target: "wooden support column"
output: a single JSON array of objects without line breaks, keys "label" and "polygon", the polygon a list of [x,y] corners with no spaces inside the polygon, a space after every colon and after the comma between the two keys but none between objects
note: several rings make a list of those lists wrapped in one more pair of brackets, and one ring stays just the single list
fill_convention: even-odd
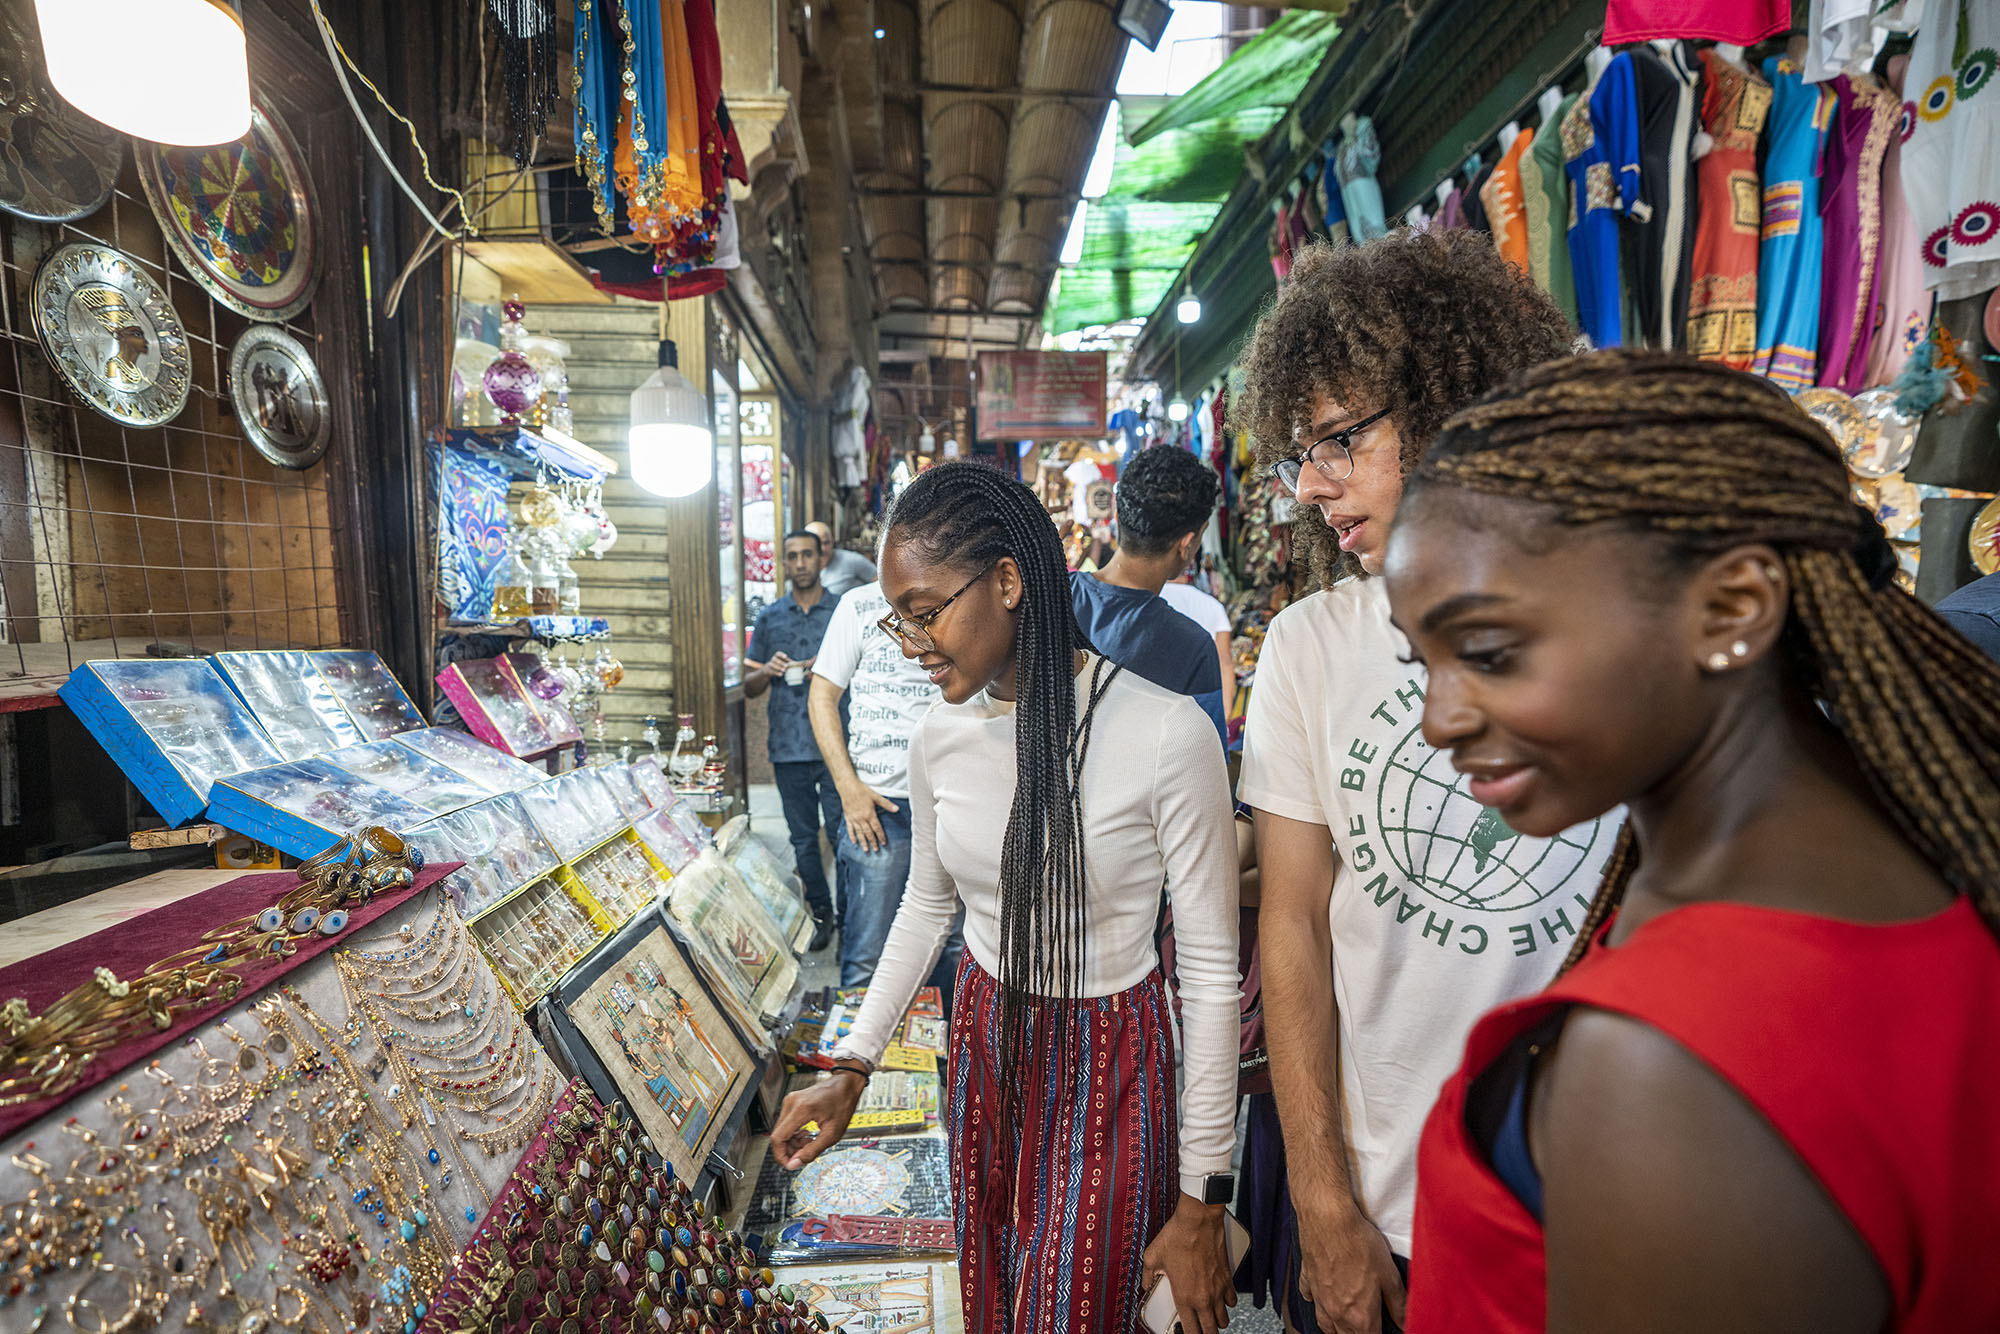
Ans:
[{"label": "wooden support column", "polygon": [[[719,519],[714,482],[689,497],[665,500],[669,589],[669,625],[672,642],[673,692],[677,712],[694,714],[699,734],[726,735],[721,634]],[[667,336],[676,341],[681,373],[708,397],[708,314],[706,297],[667,303]]]}]

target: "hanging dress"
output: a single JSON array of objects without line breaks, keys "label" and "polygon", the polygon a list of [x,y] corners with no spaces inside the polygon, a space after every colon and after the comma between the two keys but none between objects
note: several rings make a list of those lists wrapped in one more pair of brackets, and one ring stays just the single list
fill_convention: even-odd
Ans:
[{"label": "hanging dress", "polygon": [[1497,165],[1480,194],[1495,245],[1503,257],[1526,271],[1530,269],[1521,164],[1533,145],[1534,133],[1532,129],[1522,128]]},{"label": "hanging dress", "polygon": [[1829,134],[1822,170],[1822,215],[1824,235],[1816,383],[1854,393],[1864,387],[1868,348],[1873,326],[1876,284],[1880,258],[1882,161],[1901,116],[1901,101],[1888,89],[1869,79],[1858,85],[1843,73],[1832,82],[1838,101]]},{"label": "hanging dress", "polygon": [[1352,239],[1359,245],[1387,233],[1382,194],[1375,175],[1380,163],[1380,149],[1372,120],[1361,115],[1356,121],[1353,132],[1343,137],[1336,155],[1336,170],[1340,181],[1343,207]]},{"label": "hanging dress", "polygon": [[1637,325],[1628,329],[1629,340],[1660,350],[1683,347],[1696,219],[1691,147],[1698,124],[1697,72],[1682,43],[1674,43],[1667,57],[1646,46],[1630,52],[1635,82],[1640,167],[1635,193],[1623,196],[1622,266],[1631,294]]},{"label": "hanging dress", "polygon": [[1606,46],[1622,46],[1655,39],[1705,40],[1747,46],[1785,31],[1791,26],[1792,0],[1608,0],[1601,42]]},{"label": "hanging dress", "polygon": [[1757,351],[1757,283],[1761,207],[1757,161],[1758,140],[1771,107],[1772,88],[1754,73],[1722,58],[1711,49],[1700,52],[1705,68],[1702,123],[1713,144],[1697,163],[1698,222],[1694,249],[1687,329],[1688,349],[1700,358],[1748,371],[1754,365]]},{"label": "hanging dress", "polygon": [[1890,58],[1886,68],[1887,83],[1894,91],[1900,106],[1898,128],[1890,138],[1883,160],[1881,185],[1882,219],[1879,273],[1873,314],[1872,335],[1863,381],[1864,388],[1890,384],[1928,331],[1933,299],[1925,285],[1920,235],[1910,213],[1903,181],[1903,150],[1917,122],[1914,106],[1902,100],[1909,58],[1906,54]]},{"label": "hanging dress", "polygon": [[1573,189],[1568,235],[1581,330],[1599,348],[1623,345],[1623,302],[1620,276],[1618,220],[1621,187],[1636,188],[1638,169],[1638,121],[1633,66],[1629,54],[1613,58],[1595,85],[1562,121],[1566,170]]},{"label": "hanging dress", "polygon": [[1540,129],[1522,165],[1524,192],[1524,218],[1529,244],[1529,268],[1535,283],[1553,298],[1573,326],[1578,320],[1576,293],[1566,233],[1570,208],[1569,179],[1564,169],[1562,122],[1580,98],[1576,94],[1564,99]]},{"label": "hanging dress", "polygon": [[1758,282],[1758,350],[1752,369],[1792,392],[1813,385],[1819,320],[1822,235],[1819,192],[1821,151],[1837,100],[1831,89],[1804,83],[1796,62],[1775,57],[1764,61],[1764,73],[1774,92],[1766,159]]},{"label": "hanging dress", "polygon": [[1990,0],[1934,0],[1912,49],[1905,94],[1912,99],[1917,123],[1903,151],[1903,183],[1922,245],[1927,283],[1943,301],[1968,296],[2000,286],[2000,88],[2000,5]]}]

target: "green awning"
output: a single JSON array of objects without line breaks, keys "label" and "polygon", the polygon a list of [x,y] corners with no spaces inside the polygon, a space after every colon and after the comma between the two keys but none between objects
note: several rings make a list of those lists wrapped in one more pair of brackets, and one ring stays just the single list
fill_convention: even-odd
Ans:
[{"label": "green awning", "polygon": [[1063,268],[1045,309],[1044,327],[1052,334],[1146,316],[1159,304],[1219,208],[1219,202],[1169,203],[1107,197],[1089,202],[1085,217],[1082,256],[1077,264]]},{"label": "green awning", "polygon": [[1219,68],[1179,97],[1130,136],[1135,147],[1166,131],[1216,120],[1253,107],[1276,108],[1280,113],[1291,106],[1340,30],[1337,14],[1292,9],[1230,56]]},{"label": "green awning", "polygon": [[1127,198],[1166,202],[1220,201],[1226,198],[1244,171],[1243,145],[1257,141],[1284,114],[1280,107],[1250,106],[1208,120],[1159,133],[1139,144],[1134,131],[1155,119],[1177,99],[1143,96],[1119,100],[1121,130],[1106,198]]}]

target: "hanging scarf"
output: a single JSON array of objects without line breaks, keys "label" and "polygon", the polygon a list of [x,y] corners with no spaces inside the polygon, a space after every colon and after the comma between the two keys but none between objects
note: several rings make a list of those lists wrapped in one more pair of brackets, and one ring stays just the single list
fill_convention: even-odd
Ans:
[{"label": "hanging scarf", "polygon": [[573,53],[573,85],[575,92],[575,136],[578,169],[588,183],[601,230],[612,230],[615,205],[611,152],[617,130],[621,63],[615,56],[619,43],[606,38],[604,8],[617,0],[576,0]]}]

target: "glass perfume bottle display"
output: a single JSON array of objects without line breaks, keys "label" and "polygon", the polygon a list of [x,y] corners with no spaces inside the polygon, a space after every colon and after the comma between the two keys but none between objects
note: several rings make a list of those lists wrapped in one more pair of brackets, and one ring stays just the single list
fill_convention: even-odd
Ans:
[{"label": "glass perfume bottle display", "polygon": [[680,715],[674,747],[669,763],[669,771],[678,786],[689,786],[702,768],[703,760],[698,744],[693,715]]},{"label": "glass perfume bottle display", "polygon": [[521,556],[517,540],[509,533],[506,552],[497,574],[491,619],[496,623],[521,619],[531,614],[531,573]]}]

